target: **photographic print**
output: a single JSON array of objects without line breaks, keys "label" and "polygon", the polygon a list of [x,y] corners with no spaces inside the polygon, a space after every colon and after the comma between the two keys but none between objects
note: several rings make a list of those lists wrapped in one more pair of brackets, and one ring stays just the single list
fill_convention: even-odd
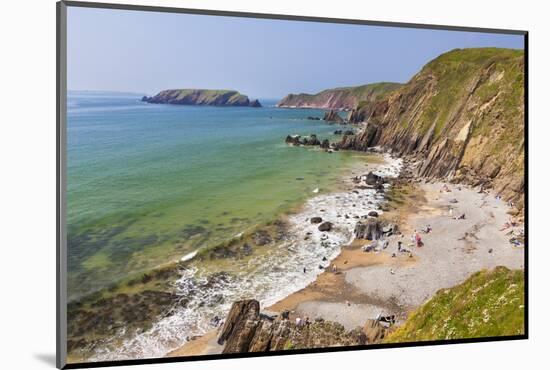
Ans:
[{"label": "photographic print", "polygon": [[466,29],[259,15],[84,6],[68,2],[66,8],[66,89],[61,155],[65,158],[63,179],[66,271],[63,309],[66,314],[64,363],[74,366],[117,361],[207,358],[346,349],[363,349],[417,344],[526,338],[526,176],[526,32]]}]

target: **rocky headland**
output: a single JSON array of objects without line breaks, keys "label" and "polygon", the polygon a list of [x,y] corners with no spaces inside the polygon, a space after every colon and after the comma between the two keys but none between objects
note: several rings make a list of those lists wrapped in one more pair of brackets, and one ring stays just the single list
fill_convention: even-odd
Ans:
[{"label": "rocky headland", "polygon": [[380,83],[369,84],[352,87],[343,87],[324,90],[316,94],[308,94],[304,93],[296,94],[289,94],[282,99],[277,105],[278,107],[291,108],[311,108],[326,109],[349,110],[355,108],[359,102],[365,101],[374,102],[386,95],[388,93],[400,87],[400,83],[382,82]]},{"label": "rocky headland", "polygon": [[144,96],[141,100],[148,103],[159,104],[195,105],[226,106],[253,107],[261,107],[260,103],[257,99],[251,100],[245,95],[241,94],[237,91],[233,90],[218,90],[196,89],[172,89],[170,90],[164,90],[155,95],[150,97]]}]

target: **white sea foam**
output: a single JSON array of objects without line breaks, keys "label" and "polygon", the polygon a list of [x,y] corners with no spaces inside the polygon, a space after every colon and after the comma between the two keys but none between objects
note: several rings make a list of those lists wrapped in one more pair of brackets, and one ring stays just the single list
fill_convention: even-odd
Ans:
[{"label": "white sea foam", "polygon": [[183,256],[181,259],[182,262],[188,261],[192,259],[197,255],[198,251],[199,250],[195,250],[195,251],[189,253]]},{"label": "white sea foam", "polygon": [[[341,247],[353,239],[353,230],[358,219],[374,209],[381,214],[380,205],[385,198],[373,189],[357,190],[318,195],[308,200],[300,212],[289,217],[290,225],[288,239],[270,249],[269,253],[250,259],[239,274],[220,274],[217,279],[210,279],[195,268],[185,270],[182,277],[177,281],[177,294],[188,303],[176,305],[170,314],[156,322],[151,329],[138,334],[122,343],[107,345],[98,350],[92,361],[160,357],[185,343],[188,337],[203,334],[213,329],[211,322],[214,316],[224,318],[234,301],[242,299],[253,298],[258,299],[263,307],[273,304],[292,293],[305,287],[316,279],[317,275],[324,271],[318,266],[327,267],[339,253]],[[374,171],[377,175],[393,177],[399,174],[402,164],[401,159],[395,159],[385,155],[386,164],[380,166]],[[330,232],[320,232],[317,225],[310,222],[311,217],[322,217],[323,221],[330,221],[334,226]],[[196,251],[184,257],[193,258]]]}]

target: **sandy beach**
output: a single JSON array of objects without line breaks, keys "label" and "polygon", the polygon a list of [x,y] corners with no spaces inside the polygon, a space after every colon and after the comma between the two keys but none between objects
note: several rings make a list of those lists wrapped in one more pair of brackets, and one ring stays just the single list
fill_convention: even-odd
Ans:
[{"label": "sandy beach", "polygon": [[[414,181],[405,185],[406,191],[399,190],[401,198],[400,205],[380,214],[384,219],[398,222],[401,233],[387,238],[389,245],[385,250],[366,252],[361,249],[370,241],[357,239],[342,248],[340,254],[330,263],[330,267],[320,274],[314,282],[270,306],[263,309],[267,312],[278,313],[289,310],[291,318],[319,318],[340,323],[348,330],[364,326],[366,321],[382,315],[396,314],[400,325],[412,310],[430,299],[438,290],[455,286],[477,271],[502,266],[512,269],[523,269],[524,247],[516,247],[508,240],[523,227],[521,223],[503,230],[503,226],[512,219],[509,214],[510,208],[505,202],[490,194],[465,186],[438,182],[432,183]],[[201,338],[187,343],[181,348],[170,355],[215,353],[223,348],[214,346],[215,330]],[[420,233],[424,244],[421,248],[414,245],[410,239],[416,230]],[[412,253],[401,253],[397,251],[397,241]],[[428,224],[433,229],[428,234],[422,231]],[[462,214],[465,219],[458,219]]]},{"label": "sandy beach", "polygon": [[[416,212],[401,210],[401,216],[405,216],[405,223],[401,225],[402,235],[391,236],[389,246],[385,251],[365,253],[358,246],[363,242],[356,240],[353,246],[346,247],[335,261],[340,274],[338,278],[328,278],[323,275],[313,284],[270,307],[276,311],[288,309],[297,317],[320,317],[341,323],[348,329],[363,325],[367,319],[373,319],[380,315],[396,314],[402,321],[408,312],[426,301],[440,289],[451,287],[460,283],[473,273],[480,270],[503,266],[513,269],[523,269],[523,248],[513,246],[509,241],[512,231],[518,231],[522,226],[500,230],[510,217],[507,213],[509,208],[505,203],[488,194],[480,194],[477,190],[457,185],[445,185],[451,191],[442,191],[444,183],[422,183],[417,185],[417,190],[422,195],[420,203],[412,204]],[[429,234],[421,233],[424,247],[418,248],[411,243],[410,236],[414,231],[423,229],[427,225],[431,225],[432,230]],[[397,241],[401,241],[413,254],[412,258],[397,252]],[[453,219],[464,214],[466,219]],[[353,261],[348,267],[345,262]],[[327,285],[326,281],[335,282]],[[340,292],[335,296],[334,291]]]}]

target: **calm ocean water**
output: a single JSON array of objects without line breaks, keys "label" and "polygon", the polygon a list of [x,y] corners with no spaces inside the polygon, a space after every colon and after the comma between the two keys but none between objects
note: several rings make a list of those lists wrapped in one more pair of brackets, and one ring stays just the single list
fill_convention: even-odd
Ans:
[{"label": "calm ocean water", "polygon": [[339,175],[358,162],[357,155],[341,151],[330,155],[318,150],[286,146],[284,140],[287,134],[316,134],[321,138],[334,139],[332,132],[337,128],[320,121],[307,120],[306,116],[323,116],[320,110],[281,109],[274,107],[275,101],[261,101],[265,108],[215,107],[153,105],[140,102],[138,95],[111,93],[73,92],[68,95],[68,188],[69,298],[75,298],[114,283],[121,279],[183,256],[193,251],[225,241],[244,231],[271,220],[305,201],[315,188],[329,189],[334,186]]}]

